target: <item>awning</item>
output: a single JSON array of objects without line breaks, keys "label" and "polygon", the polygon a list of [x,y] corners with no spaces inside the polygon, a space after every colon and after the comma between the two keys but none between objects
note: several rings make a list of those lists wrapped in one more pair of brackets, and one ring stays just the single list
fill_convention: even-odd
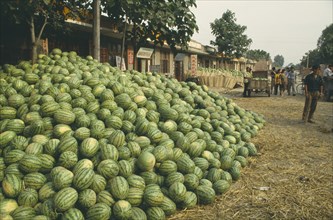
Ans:
[{"label": "awning", "polygon": [[183,60],[185,56],[185,54],[183,53],[177,53],[177,55],[175,57],[175,61],[183,61]]},{"label": "awning", "polygon": [[141,47],[137,53],[136,57],[139,58],[150,59],[151,56],[154,50],[155,49],[149,48]]}]

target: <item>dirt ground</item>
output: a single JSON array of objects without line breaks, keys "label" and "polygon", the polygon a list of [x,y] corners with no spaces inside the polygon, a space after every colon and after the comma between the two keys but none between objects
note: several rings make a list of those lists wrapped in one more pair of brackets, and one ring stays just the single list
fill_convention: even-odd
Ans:
[{"label": "dirt ground", "polygon": [[228,192],[218,197],[214,204],[205,206],[199,206],[193,209],[179,211],[176,215],[170,217],[170,219],[199,219],[203,220],[214,219],[311,219],[333,219],[333,106],[332,102],[319,101],[314,117],[316,124],[305,124],[301,121],[301,117],[304,104],[304,96],[274,96],[268,97],[263,93],[254,94],[249,98],[242,98],[240,88],[227,92],[222,94],[231,98],[241,107],[263,114],[266,120],[266,125],[252,141],[258,147],[259,155],[249,159],[249,165],[242,169],[241,179],[233,183]]}]

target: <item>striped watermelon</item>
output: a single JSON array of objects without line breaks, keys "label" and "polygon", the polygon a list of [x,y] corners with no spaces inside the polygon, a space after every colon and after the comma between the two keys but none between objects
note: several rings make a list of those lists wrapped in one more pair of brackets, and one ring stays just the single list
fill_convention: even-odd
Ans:
[{"label": "striped watermelon", "polygon": [[75,173],[73,180],[73,187],[78,190],[83,190],[89,188],[90,185],[92,184],[95,173],[92,169],[88,168],[84,168]]},{"label": "striped watermelon", "polygon": [[151,153],[147,152],[143,152],[143,154],[142,152],[138,158],[137,163],[137,164],[140,170],[141,169],[143,171],[148,171],[152,170],[155,165],[156,161],[155,156]]},{"label": "striped watermelon", "polygon": [[111,208],[107,205],[104,203],[98,203],[96,204],[88,209],[88,210],[85,217],[86,220],[97,220],[95,219],[104,220],[108,220],[111,216]]},{"label": "striped watermelon", "polygon": [[196,190],[196,194],[198,198],[198,203],[201,204],[210,204],[214,202],[215,198],[215,193],[214,189],[209,186],[205,185],[199,185]]},{"label": "striped watermelon", "polygon": [[70,209],[63,213],[62,218],[62,220],[84,220],[84,216],[82,212],[79,209],[75,208],[70,208]]},{"label": "striped watermelon", "polygon": [[174,182],[176,183],[171,184],[169,188],[168,194],[173,201],[178,202],[182,202],[184,200],[186,192],[187,191],[185,186],[184,184],[179,182]]},{"label": "striped watermelon", "polygon": [[23,187],[23,181],[17,176],[13,174],[6,174],[5,177],[2,182],[2,190],[5,195],[9,198],[16,198],[20,193]]},{"label": "striped watermelon", "polygon": [[4,199],[0,200],[0,211],[1,215],[0,216],[3,215],[8,215],[16,209],[17,209],[18,205],[17,201],[13,199]]},{"label": "striped watermelon", "polygon": [[126,199],[131,205],[132,206],[138,206],[142,204],[144,191],[143,190],[143,189],[131,187],[130,189],[129,187],[129,191],[128,195]]},{"label": "striped watermelon", "polygon": [[36,216],[36,212],[34,208],[32,207],[24,206],[20,206],[14,210],[11,214],[11,217],[12,215],[13,219],[22,220],[31,219]]},{"label": "striped watermelon", "polygon": [[31,154],[25,154],[23,158],[19,161],[19,167],[21,171],[28,173],[33,172],[37,172],[42,166],[42,162],[37,155]]},{"label": "striped watermelon", "polygon": [[112,206],[115,202],[114,198],[112,197],[111,193],[105,190],[104,190],[99,193],[98,192],[97,199],[97,203],[104,203],[108,205],[108,206]]},{"label": "striped watermelon", "polygon": [[[160,187],[154,184],[149,184],[151,185],[147,185],[143,195],[143,198],[144,202],[150,206],[157,206],[162,204],[164,200],[164,196],[161,190],[160,191]],[[152,186],[157,186],[155,187],[150,187]]]},{"label": "striped watermelon", "polygon": [[20,192],[17,200],[19,205],[33,207],[38,203],[38,193],[35,189],[27,188]]},{"label": "striped watermelon", "polygon": [[81,142],[79,150],[82,155],[89,158],[94,156],[97,152],[99,149],[99,145],[98,141],[94,138],[86,138]]},{"label": "striped watermelon", "polygon": [[38,194],[39,200],[43,202],[46,201],[46,200],[51,198],[55,195],[56,191],[56,190],[52,182],[48,182],[45,184],[39,189]]},{"label": "striped watermelon", "polygon": [[96,204],[97,198],[96,194],[93,190],[89,189],[85,189],[80,192],[79,193],[78,200],[78,204],[82,207],[86,209],[87,208],[89,208]]},{"label": "striped watermelon", "polygon": [[113,178],[112,178],[109,182],[110,191],[113,197],[117,199],[125,199],[127,196],[129,191],[129,187],[128,183],[124,177],[118,176]]},{"label": "striped watermelon", "polygon": [[75,120],[75,115],[72,111],[63,109],[59,109],[55,111],[53,116],[54,116],[55,121],[59,124],[65,124],[69,125],[73,123]]},{"label": "striped watermelon", "polygon": [[125,143],[125,135],[123,131],[119,130],[114,130],[116,131],[112,132],[109,138],[110,143],[116,147],[118,148],[123,146]]},{"label": "striped watermelon", "polygon": [[62,212],[65,211],[66,211],[74,206],[78,199],[78,194],[76,190],[70,187],[67,187],[62,189],[54,195],[54,204],[56,209]]},{"label": "striped watermelon", "polygon": [[107,184],[106,180],[102,175],[96,174],[95,174],[93,178],[93,180],[90,186],[88,187],[91,189],[95,192],[98,193],[102,191],[106,188],[106,184]]},{"label": "striped watermelon", "polygon": [[146,210],[147,218],[150,219],[165,219],[165,214],[163,210],[159,207],[151,207]]},{"label": "striped watermelon", "polygon": [[124,200],[118,200],[113,206],[113,215],[118,219],[130,219],[130,218],[132,215],[132,207],[130,203],[128,201]]},{"label": "striped watermelon", "polygon": [[136,207],[132,207],[132,214],[130,219],[137,220],[147,220],[147,217],[145,212],[140,208]]},{"label": "striped watermelon", "polygon": [[119,172],[119,166],[116,161],[109,159],[107,159],[100,162],[97,168],[97,172],[106,179],[108,180],[109,179],[117,176]]},{"label": "striped watermelon", "polygon": [[23,179],[25,188],[29,188],[33,189],[38,190],[46,183],[47,179],[42,173],[36,172],[32,172],[34,173],[29,173],[25,175]]},{"label": "striped watermelon", "polygon": [[74,174],[69,170],[63,167],[58,166],[58,167],[53,168],[51,172],[51,177],[54,188],[58,190],[68,187],[72,184],[74,176]]}]

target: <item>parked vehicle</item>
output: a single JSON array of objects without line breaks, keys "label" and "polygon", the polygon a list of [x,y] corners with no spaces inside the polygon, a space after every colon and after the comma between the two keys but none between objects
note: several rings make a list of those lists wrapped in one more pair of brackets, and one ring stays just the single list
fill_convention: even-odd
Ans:
[{"label": "parked vehicle", "polygon": [[253,78],[250,79],[249,89],[252,91],[251,94],[253,94],[253,92],[257,93],[263,92],[267,94],[269,98],[271,94],[271,78],[269,72],[270,71],[254,71],[252,72]]}]

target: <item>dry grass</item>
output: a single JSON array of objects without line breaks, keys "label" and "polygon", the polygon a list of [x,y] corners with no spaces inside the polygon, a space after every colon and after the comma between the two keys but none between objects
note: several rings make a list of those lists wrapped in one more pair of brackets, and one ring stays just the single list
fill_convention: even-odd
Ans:
[{"label": "dry grass", "polygon": [[248,166],[242,170],[241,179],[234,183],[226,194],[219,196],[214,204],[205,206],[198,206],[193,209],[180,211],[168,219],[196,219],[206,220],[211,219],[311,219],[333,219],[333,137],[332,133],[333,123],[333,103],[319,101],[315,115],[316,124],[305,124],[300,121],[304,103],[304,97],[300,96],[273,96],[269,98],[263,94],[255,94],[250,98],[242,98],[239,90],[227,92],[227,96],[231,97],[239,106],[265,115],[267,124],[252,141],[257,147],[260,153],[257,157],[250,158]]}]

